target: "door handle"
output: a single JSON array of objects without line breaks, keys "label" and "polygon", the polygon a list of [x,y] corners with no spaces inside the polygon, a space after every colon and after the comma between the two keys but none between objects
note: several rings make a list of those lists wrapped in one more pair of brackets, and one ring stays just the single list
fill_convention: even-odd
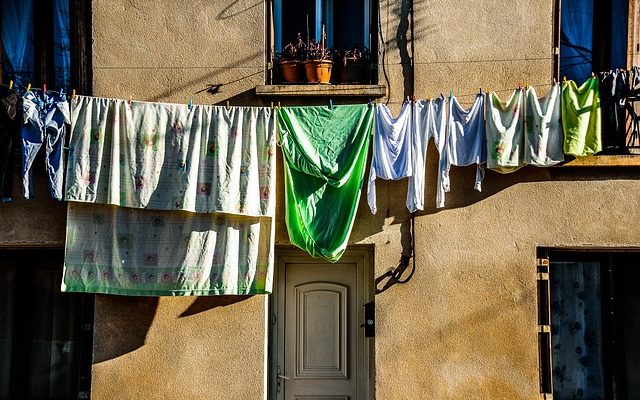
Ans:
[{"label": "door handle", "polygon": [[284,379],[289,380],[292,378],[279,374],[278,373],[278,378],[280,379]]}]

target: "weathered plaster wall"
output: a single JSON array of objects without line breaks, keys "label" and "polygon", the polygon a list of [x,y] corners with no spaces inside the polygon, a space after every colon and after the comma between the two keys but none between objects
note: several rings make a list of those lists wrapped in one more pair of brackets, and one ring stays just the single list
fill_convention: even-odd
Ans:
[{"label": "weathered plaster wall", "polygon": [[[482,194],[472,190],[474,168],[453,168],[446,210],[433,209],[437,158],[431,144],[427,170],[427,209],[416,216],[416,274],[408,284],[393,286],[376,297],[377,326],[375,387],[377,399],[535,399],[538,391],[535,285],[535,246],[639,246],[640,240],[638,206],[638,170],[583,170],[526,168],[508,176],[487,172]],[[255,297],[232,304],[204,299],[139,299],[101,296],[97,297],[92,398],[192,398],[259,399],[266,391],[264,380],[265,297]],[[262,69],[264,44],[263,3],[251,1],[114,1],[94,0],[94,94],[145,100],[186,102],[190,94],[212,83],[233,82],[216,95],[199,94],[196,103],[212,103],[241,98],[244,104],[260,104],[249,92],[264,79],[261,74],[248,75]],[[440,0],[415,2],[415,95],[429,98],[453,88],[466,103],[480,87],[503,91],[525,83],[541,86],[551,80],[551,33],[552,1],[505,0],[466,2]],[[378,215],[371,216],[363,197],[351,241],[375,245],[375,276],[379,276],[398,263],[401,253],[409,251],[409,215],[405,208],[406,182],[378,182]],[[411,93],[411,70],[405,63],[412,53],[407,1],[381,2],[382,41],[386,44],[386,72],[390,81],[391,105],[396,111],[403,97]],[[277,243],[287,243],[282,191],[278,186]],[[381,69],[380,83],[386,82]]]}]

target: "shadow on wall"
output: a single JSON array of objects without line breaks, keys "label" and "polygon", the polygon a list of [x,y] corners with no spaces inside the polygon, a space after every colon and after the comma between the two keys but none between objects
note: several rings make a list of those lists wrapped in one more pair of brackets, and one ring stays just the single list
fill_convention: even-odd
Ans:
[{"label": "shadow on wall", "polygon": [[[93,337],[110,338],[93,344],[94,352],[93,360],[94,364],[113,359],[134,351],[145,345],[147,335],[155,317],[159,302],[159,297],[108,296],[104,295],[95,295],[96,309],[108,309],[117,310],[117,312],[104,312],[95,314],[97,319],[104,315],[108,316],[100,324],[101,332]],[[226,307],[246,300],[253,296],[247,295],[237,296],[223,295],[221,296],[208,296],[196,297],[193,302],[178,318],[186,317],[212,310],[218,307]]]},{"label": "shadow on wall", "polygon": [[242,8],[238,4],[240,0],[233,1],[220,12],[217,16],[217,20],[224,20],[229,19],[248,11],[263,4],[263,2],[259,1],[254,4],[244,8]]},{"label": "shadow on wall", "polygon": [[[226,82],[218,82],[206,83],[225,73],[238,68],[248,62],[257,59],[261,60],[262,52],[258,51],[247,55],[241,59],[235,61],[231,64],[223,67],[211,67],[212,71],[202,75],[193,78],[177,86],[171,86],[167,89],[150,98],[148,101],[154,102],[158,102],[171,97],[178,93],[191,88],[197,85],[205,85],[193,94],[197,94],[206,91],[213,95],[224,94],[225,86],[233,84],[253,77],[264,73],[263,67],[256,66],[255,69],[250,67],[242,68],[246,71],[242,74],[235,74],[242,77]],[[185,67],[186,72],[189,68]],[[96,69],[100,69],[98,66]]]}]

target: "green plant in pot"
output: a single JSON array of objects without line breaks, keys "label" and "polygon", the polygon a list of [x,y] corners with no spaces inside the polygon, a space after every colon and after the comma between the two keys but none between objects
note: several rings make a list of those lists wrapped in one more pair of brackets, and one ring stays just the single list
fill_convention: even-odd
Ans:
[{"label": "green plant in pot", "polygon": [[276,61],[282,80],[289,83],[304,82],[304,72],[302,62],[306,53],[306,45],[302,39],[299,33],[295,42],[291,42],[284,46],[282,52],[276,54]]},{"label": "green plant in pot", "polygon": [[303,62],[308,83],[321,83],[326,84],[330,83],[331,73],[333,64],[332,57],[332,50],[324,47],[324,39],[319,43],[312,40],[307,44],[306,53],[306,61]]},{"label": "green plant in pot", "polygon": [[365,46],[358,46],[339,53],[334,70],[333,77],[333,83],[370,83],[370,52]]}]

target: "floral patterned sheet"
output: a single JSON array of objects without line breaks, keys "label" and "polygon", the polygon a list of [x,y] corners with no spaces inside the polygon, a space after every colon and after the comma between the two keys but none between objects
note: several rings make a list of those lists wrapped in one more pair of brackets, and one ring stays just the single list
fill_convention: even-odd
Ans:
[{"label": "floral patterned sheet", "polygon": [[78,96],[72,105],[72,123],[65,198],[69,202],[63,291],[138,295],[187,295],[258,294],[270,292],[273,266],[273,233],[276,129],[275,114],[270,108],[198,106],[152,103]]}]

